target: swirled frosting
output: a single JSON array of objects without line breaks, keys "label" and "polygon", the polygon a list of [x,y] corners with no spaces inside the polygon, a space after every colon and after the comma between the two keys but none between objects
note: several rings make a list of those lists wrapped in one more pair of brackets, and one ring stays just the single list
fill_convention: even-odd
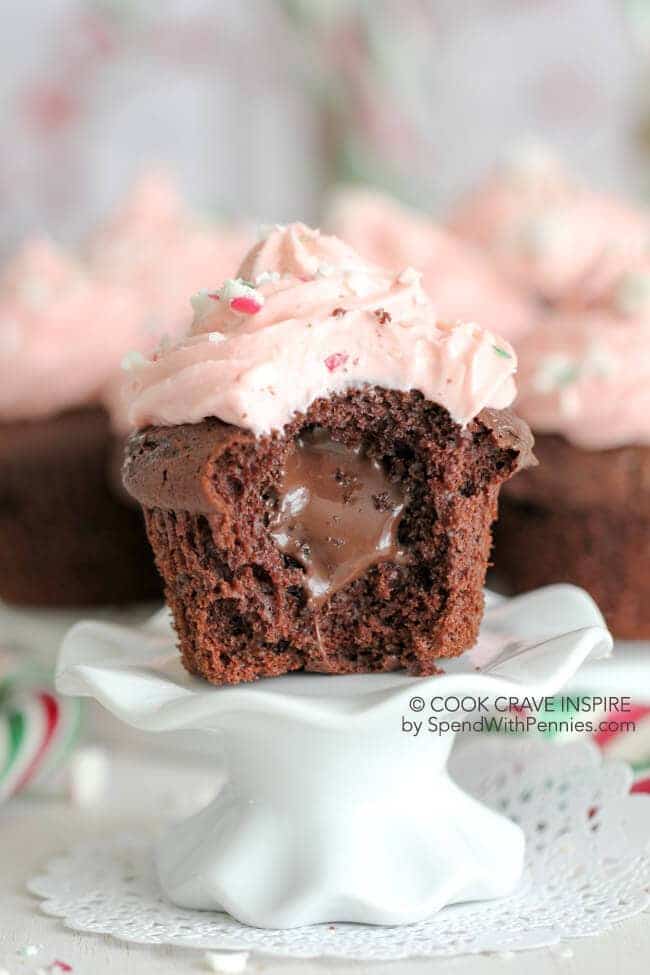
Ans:
[{"label": "swirled frosting", "polygon": [[395,274],[362,260],[354,250],[335,237],[326,236],[299,223],[274,229],[246,256],[236,280],[227,281],[220,289],[199,293],[194,300],[196,316],[189,338],[133,372],[129,392],[132,426],[192,424],[212,415],[261,436],[282,428],[296,412],[304,412],[314,400],[368,384],[402,391],[419,390],[430,400],[443,405],[457,422],[465,425],[485,407],[505,408],[514,398],[515,355],[508,343],[474,324],[447,325],[437,321],[433,305],[421,287],[420,274],[408,267]]},{"label": "swirled frosting", "polygon": [[423,272],[422,284],[435,305],[439,317],[446,321],[475,321],[515,342],[531,327],[539,316],[539,308],[518,287],[510,283],[482,253],[436,224],[423,214],[412,211],[386,196],[370,190],[348,189],[339,192],[334,198],[326,221],[329,229],[349,243],[365,258],[385,267],[414,266]]},{"label": "swirled frosting", "polygon": [[585,276],[563,308],[523,340],[518,349],[520,361],[517,411],[537,432],[556,433],[584,449],[603,449],[631,444],[650,444],[650,258],[625,263],[611,255],[602,257]]},{"label": "swirled frosting", "polygon": [[253,237],[244,227],[200,226],[190,217],[172,181],[164,173],[152,170],[137,183],[127,198],[87,245],[86,261],[78,262],[50,241],[30,241],[4,268],[0,283],[0,419],[38,419],[82,404],[103,404],[109,411],[114,429],[121,434],[130,429],[121,392],[124,377],[119,364],[131,349],[149,356],[162,340],[174,342],[189,330],[193,317],[186,297],[213,274],[233,275]]},{"label": "swirled frosting", "polygon": [[173,341],[187,331],[192,321],[186,296],[197,290],[215,271],[224,276],[234,274],[243,256],[254,241],[253,235],[241,226],[203,225],[192,216],[174,182],[164,170],[150,169],[137,181],[112,215],[88,242],[89,269],[97,279],[108,284],[129,288],[142,301],[143,311],[139,334],[134,336],[133,346],[143,352],[151,351],[164,334]]},{"label": "swirled frosting", "polygon": [[[146,356],[151,354],[161,341],[174,343],[189,330],[193,318],[187,297],[215,274],[222,276],[233,275],[253,240],[253,234],[242,226],[201,225],[189,212],[182,196],[168,173],[154,168],[144,173],[110,217],[88,243],[89,268],[99,282],[126,289],[139,304],[141,311],[123,352],[135,350]],[[103,401],[110,414],[113,428],[121,434],[129,429],[122,393],[123,377],[117,373],[104,390]]]},{"label": "swirled frosting", "polygon": [[4,269],[0,284],[0,418],[4,421],[42,418],[88,402],[97,402],[109,377],[119,371],[121,359],[131,340],[140,315],[140,307],[126,291],[93,281],[77,263],[53,243],[44,240],[27,243]]},{"label": "swirled frosting", "polygon": [[614,195],[593,191],[571,178],[551,154],[530,149],[515,154],[494,171],[486,181],[457,206],[449,221],[450,230],[489,254],[501,271],[511,279],[551,302],[561,300],[603,251],[617,253],[626,260],[643,253],[650,240],[650,222],[647,212],[635,208]]}]

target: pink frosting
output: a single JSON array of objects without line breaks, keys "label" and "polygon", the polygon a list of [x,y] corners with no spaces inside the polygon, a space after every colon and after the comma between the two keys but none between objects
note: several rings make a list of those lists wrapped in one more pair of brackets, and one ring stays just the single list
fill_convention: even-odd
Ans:
[{"label": "pink frosting", "polygon": [[427,398],[446,407],[455,420],[464,425],[486,406],[505,408],[514,398],[515,353],[507,343],[474,324],[438,324],[432,304],[420,285],[420,275],[409,268],[395,274],[363,261],[355,251],[338,239],[298,224],[275,228],[245,259],[237,282],[227,282],[220,291],[204,292],[195,299],[196,316],[190,337],[132,374],[130,420],[137,427],[194,423],[212,415],[262,435],[281,429],[296,412],[304,412],[314,400],[367,384],[400,390],[419,389]]},{"label": "pink frosting", "polygon": [[596,192],[578,184],[564,173],[557,161],[546,155],[530,153],[518,156],[499,168],[481,186],[456,208],[449,222],[450,228],[463,238],[487,252],[499,268],[512,279],[552,302],[563,299],[602,251],[618,252],[625,260],[642,253],[650,239],[650,224],[647,212],[636,209],[613,195]]},{"label": "pink frosting", "polygon": [[132,346],[144,352],[154,349],[163,334],[174,340],[186,332],[192,321],[186,296],[197,290],[216,273],[225,276],[234,274],[254,237],[242,227],[203,226],[191,216],[176,186],[165,172],[153,169],[147,172],[136,183],[114,214],[88,243],[90,269],[98,279],[130,288],[139,296],[146,311]]},{"label": "pink frosting", "polygon": [[518,349],[520,358],[518,411],[536,431],[561,434],[576,445],[588,449],[603,449],[629,444],[650,444],[650,258],[624,263],[611,256],[597,261],[565,306],[525,339]]},{"label": "pink frosting", "polygon": [[140,309],[125,290],[93,282],[80,266],[54,245],[46,241],[35,241],[26,245],[5,268],[0,283],[0,418],[4,421],[42,418],[81,404],[97,401],[109,376],[119,370],[120,361],[139,319]]},{"label": "pink frosting", "polygon": [[476,321],[514,342],[533,325],[539,315],[538,306],[504,278],[480,252],[437,225],[424,215],[410,210],[387,197],[373,191],[351,189],[340,192],[334,199],[327,222],[330,229],[348,242],[365,258],[385,267],[413,266],[423,272],[422,284],[434,303],[438,316],[445,321]]},{"label": "pink frosting", "polygon": [[[123,351],[136,350],[146,355],[151,354],[162,340],[174,343],[189,330],[192,318],[187,296],[201,287],[206,280],[234,275],[254,236],[243,227],[202,226],[190,214],[173,180],[163,170],[151,169],[138,180],[114,214],[89,242],[88,250],[90,267],[98,280],[127,289],[140,304],[141,312]],[[107,385],[104,396],[115,429],[123,433],[129,429],[126,408],[122,395],[123,378],[118,375]]]}]

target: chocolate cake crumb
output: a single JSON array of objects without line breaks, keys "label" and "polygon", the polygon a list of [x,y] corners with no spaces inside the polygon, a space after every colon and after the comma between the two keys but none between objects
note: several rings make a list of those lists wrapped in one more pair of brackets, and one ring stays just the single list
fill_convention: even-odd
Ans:
[{"label": "chocolate cake crumb", "polygon": [[383,492],[373,495],[373,502],[375,506],[378,511],[385,511],[389,510],[391,506],[391,502],[387,492]]}]

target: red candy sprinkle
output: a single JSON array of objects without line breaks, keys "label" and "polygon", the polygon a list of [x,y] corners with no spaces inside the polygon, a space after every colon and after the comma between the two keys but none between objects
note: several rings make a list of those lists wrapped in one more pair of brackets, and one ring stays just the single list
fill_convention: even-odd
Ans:
[{"label": "red candy sprinkle", "polygon": [[262,308],[262,304],[254,298],[246,296],[242,296],[231,299],[230,303],[230,308],[234,311],[243,314],[256,314]]},{"label": "red candy sprinkle", "polygon": [[325,364],[328,370],[332,372],[347,362],[348,358],[348,354],[344,353],[335,353],[325,358]]},{"label": "red candy sprinkle", "polygon": [[208,298],[209,298],[216,301],[220,300],[220,296],[218,292],[213,292],[215,293],[208,293]]},{"label": "red candy sprinkle", "polygon": [[65,962],[59,960],[55,960],[50,966],[50,970],[58,969],[64,972],[72,972],[73,970],[72,966]]}]

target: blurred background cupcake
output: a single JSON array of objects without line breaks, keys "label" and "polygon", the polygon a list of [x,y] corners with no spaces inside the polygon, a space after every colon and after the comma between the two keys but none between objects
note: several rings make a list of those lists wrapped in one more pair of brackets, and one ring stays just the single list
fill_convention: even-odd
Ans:
[{"label": "blurred background cupcake", "polygon": [[[94,279],[108,286],[123,289],[138,301],[140,312],[137,332],[132,335],[127,350],[148,357],[161,345],[172,343],[188,330],[192,320],[191,295],[197,291],[234,274],[254,238],[253,229],[242,221],[237,224],[216,223],[200,220],[189,210],[169,169],[162,166],[152,166],[141,174],[105,220],[89,234],[82,249]],[[130,430],[121,393],[124,376],[117,371],[110,379],[104,391],[104,402],[109,411],[113,431],[123,437]],[[129,358],[122,364],[128,372]],[[117,482],[121,491],[121,477],[118,472]],[[121,441],[118,452],[121,467]]]},{"label": "blurred background cupcake", "polygon": [[0,597],[12,603],[40,606],[69,606],[149,598],[159,591],[138,513],[121,503],[108,482],[111,439],[108,414],[101,404],[103,390],[132,340],[140,319],[139,304],[127,291],[95,282],[80,265],[50,242],[29,243],[5,268],[0,293],[0,492]]},{"label": "blurred background cupcake", "polygon": [[[0,85],[3,91],[0,232],[0,356],[2,443],[0,530],[0,596],[15,602],[56,605],[137,600],[158,592],[143,531],[121,488],[122,441],[129,428],[122,405],[120,364],[154,356],[159,343],[176,338],[190,323],[189,294],[233,275],[256,222],[319,221],[377,263],[417,267],[442,319],[470,318],[519,344],[575,289],[602,250],[630,261],[643,251],[648,237],[648,219],[639,202],[648,195],[650,34],[641,4],[602,0],[564,0],[560,16],[547,2],[514,5],[500,0],[403,1],[264,0],[255,6],[207,0],[171,0],[163,5],[137,0],[61,0],[56,5],[27,0],[3,27]],[[47,236],[61,242],[73,257],[56,245],[23,243]],[[163,162],[141,173],[149,159]]]},{"label": "blurred background cupcake", "polygon": [[118,211],[92,239],[84,263],[47,239],[28,242],[5,266],[0,285],[0,597],[14,604],[55,607],[136,602],[160,596],[161,588],[139,513],[122,491],[119,471],[126,428],[120,394],[123,367],[136,357],[150,355],[165,336],[178,337],[192,320],[188,295],[216,276],[231,273],[246,245],[243,232],[196,226],[170,181],[156,171],[140,181]]},{"label": "blurred background cupcake", "polygon": [[613,253],[602,254],[570,297],[533,332],[519,342],[518,409],[534,429],[539,467],[526,473],[502,494],[500,519],[496,533],[496,567],[516,592],[561,580],[586,587],[601,608],[614,635],[626,638],[650,638],[650,351],[650,255],[631,262]]},{"label": "blurred background cupcake", "polygon": [[650,242],[650,226],[647,213],[614,194],[591,189],[566,171],[554,154],[544,147],[531,144],[519,147],[453,210],[449,222],[450,229],[485,253],[508,279],[524,288],[544,306],[552,306],[566,298],[603,250],[624,260],[642,254]]},{"label": "blurred background cupcake", "polygon": [[387,268],[411,266],[423,272],[422,283],[433,301],[440,319],[444,321],[479,321],[486,327],[514,342],[532,327],[539,315],[538,307],[525,291],[505,278],[486,256],[445,229],[426,214],[399,204],[396,200],[378,192],[362,188],[339,189],[332,199],[324,220],[327,229],[347,241],[366,259]]}]

